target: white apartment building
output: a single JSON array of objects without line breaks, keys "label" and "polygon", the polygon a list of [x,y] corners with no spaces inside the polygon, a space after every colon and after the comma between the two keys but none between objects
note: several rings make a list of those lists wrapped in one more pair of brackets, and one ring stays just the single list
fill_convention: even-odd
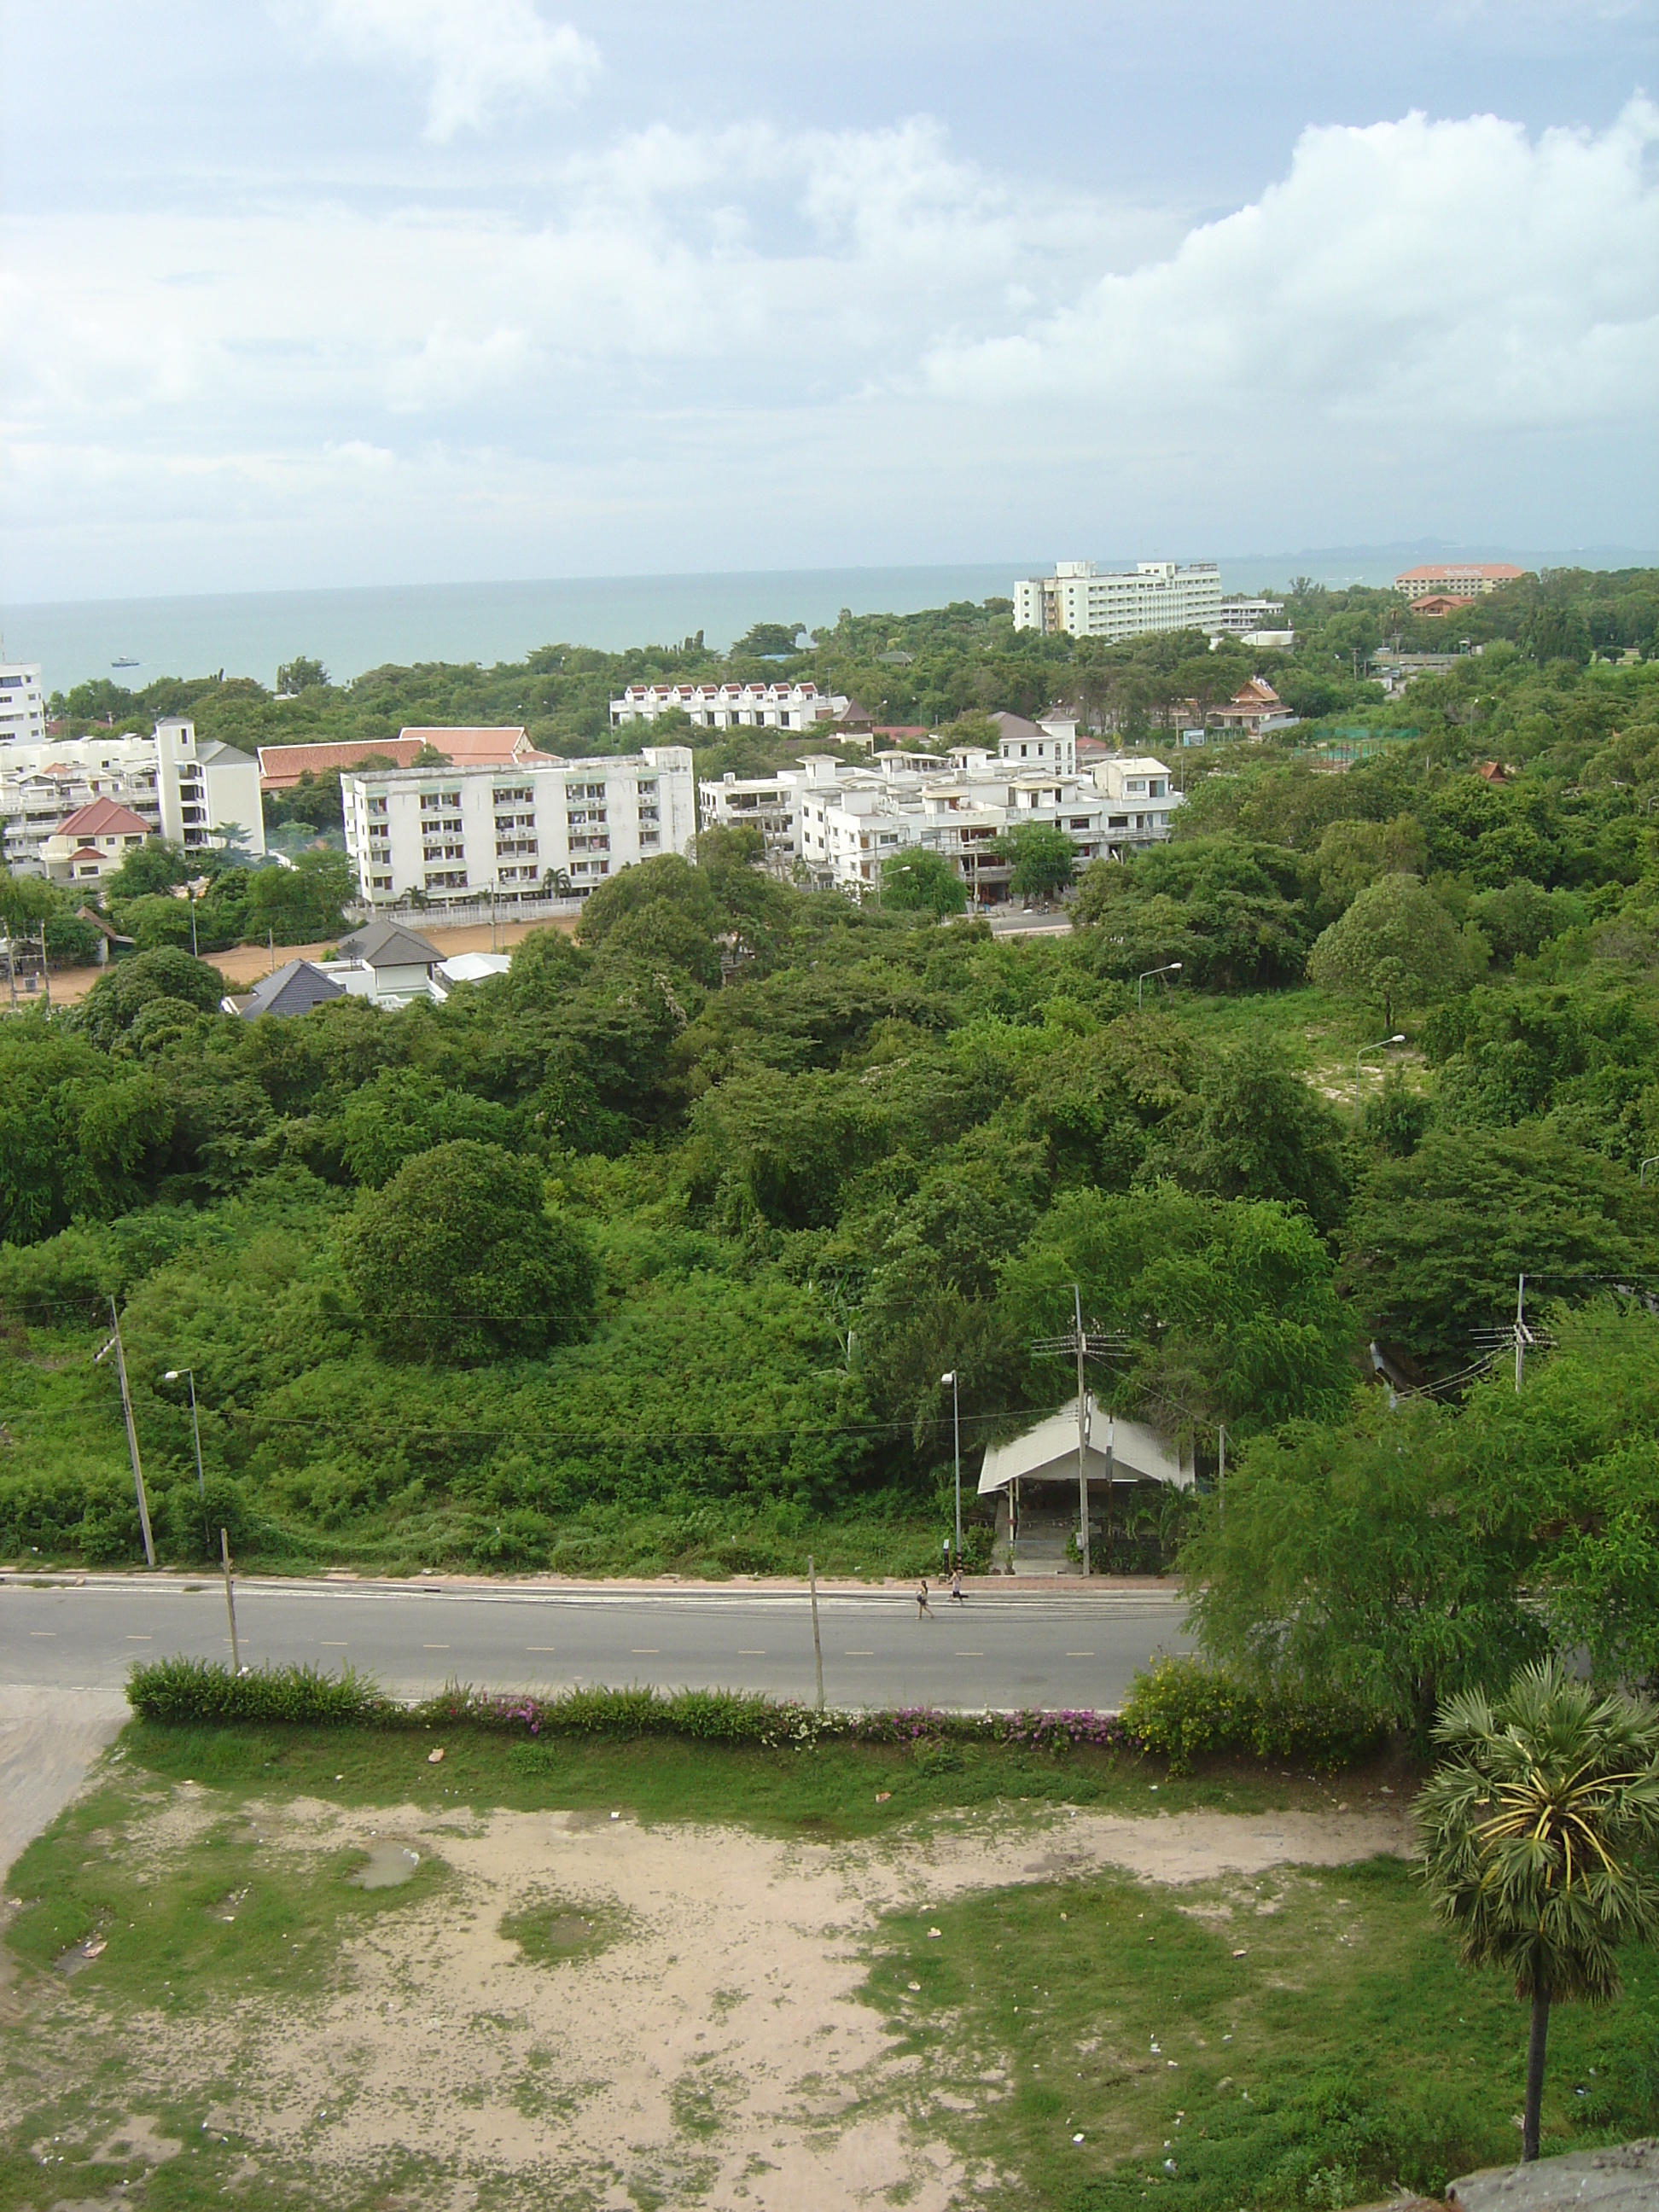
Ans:
[{"label": "white apartment building", "polygon": [[917,753],[878,755],[872,766],[847,767],[830,756],[807,756],[797,766],[767,779],[726,778],[699,787],[703,823],[753,822],[763,830],[769,862],[860,898],[878,894],[884,862],[915,846],[948,858],[976,908],[1005,901],[1012,866],[995,855],[996,842],[1010,830],[1030,823],[1057,828],[1073,840],[1081,865],[1099,857],[1115,857],[1167,837],[1179,797],[1170,793],[1168,768],[1152,758],[1108,758],[1086,775],[1018,758],[1019,733],[1005,726],[998,754],[963,746],[947,757]]},{"label": "white apartment building", "polygon": [[653,722],[663,713],[676,710],[686,713],[695,728],[723,729],[746,726],[802,731],[844,714],[850,702],[845,696],[822,694],[812,682],[632,684],[609,704],[612,728],[628,727],[637,721]]},{"label": "white apartment building", "polygon": [[0,746],[46,740],[46,709],[40,664],[0,662]]},{"label": "white apartment building", "polygon": [[1182,566],[1166,561],[1140,562],[1133,572],[1101,572],[1092,562],[1059,561],[1051,577],[1015,581],[1013,621],[1015,629],[1115,640],[1188,628],[1207,631],[1218,625],[1222,604],[1218,568],[1213,562]]},{"label": "white apartment building", "polygon": [[639,755],[565,760],[539,756],[508,766],[359,770],[342,776],[347,850],[356,868],[360,896],[370,906],[389,906],[415,890],[435,901],[496,896],[508,902],[542,896],[548,877],[566,874],[575,894],[582,896],[625,866],[665,853],[684,854],[693,842],[696,823],[692,754],[688,747],[646,747]]},{"label": "white apartment building", "polygon": [[1284,602],[1267,599],[1231,595],[1221,599],[1216,616],[1204,626],[1212,635],[1233,635],[1248,640],[1254,633],[1272,629],[1284,612]]},{"label": "white apartment building", "polygon": [[142,817],[150,836],[164,837],[191,852],[220,842],[220,833],[235,823],[245,834],[244,850],[253,858],[265,854],[257,763],[252,757],[214,739],[198,741],[191,721],[171,720],[157,724],[155,735],[94,733],[82,738],[40,739],[0,747],[0,823],[6,865],[15,874],[46,873],[44,847],[69,815],[101,798],[113,800]]}]

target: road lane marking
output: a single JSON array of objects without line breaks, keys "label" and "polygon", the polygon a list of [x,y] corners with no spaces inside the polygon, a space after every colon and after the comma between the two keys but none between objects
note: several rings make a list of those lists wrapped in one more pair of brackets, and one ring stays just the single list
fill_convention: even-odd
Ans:
[{"label": "road lane marking", "polygon": [[550,1655],[555,1652],[556,1647],[532,1646],[526,1648],[527,1653]]},{"label": "road lane marking", "polygon": [[957,1650],[953,1655],[959,1656],[984,1656],[983,1652],[979,1650]]},{"label": "road lane marking", "polygon": [[872,1650],[848,1650],[843,1655],[848,1656],[875,1656]]},{"label": "road lane marking", "polygon": [[737,1656],[766,1656],[765,1650],[761,1649],[751,1649],[739,1648]]},{"label": "road lane marking", "polygon": [[343,1639],[321,1639],[321,1648],[337,1648],[343,1649],[347,1648],[346,1641]]},{"label": "road lane marking", "polygon": [[153,1639],[149,1635],[129,1633],[125,1640],[132,1641],[149,1641]]},{"label": "road lane marking", "polygon": [[447,1644],[424,1644],[422,1647],[425,1651],[447,1651],[451,1647]]},{"label": "road lane marking", "polygon": [[31,1637],[34,1638],[43,1638],[51,1639],[55,1638],[57,1632],[30,1632]]},{"label": "road lane marking", "polygon": [[659,1650],[655,1648],[631,1648],[630,1656],[659,1656]]},{"label": "road lane marking", "polygon": [[1069,1650],[1064,1655],[1068,1657],[1089,1657],[1092,1658],[1095,1655],[1093,1651],[1076,1650]]}]

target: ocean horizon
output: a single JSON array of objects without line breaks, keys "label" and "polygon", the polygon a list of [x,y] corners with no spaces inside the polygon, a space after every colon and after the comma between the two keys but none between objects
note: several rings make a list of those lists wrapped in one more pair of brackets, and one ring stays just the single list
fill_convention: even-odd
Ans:
[{"label": "ocean horizon", "polygon": [[[301,654],[319,659],[341,683],[385,665],[518,662],[539,646],[559,643],[609,651],[675,644],[701,630],[709,647],[723,652],[757,622],[799,621],[809,630],[834,624],[840,612],[906,614],[959,600],[1010,595],[1016,577],[1046,573],[1050,561],[1030,561],[355,587],[11,604],[0,610],[0,658],[41,664],[47,694],[102,677],[133,690],[163,677],[246,676],[270,686],[279,664]],[[1656,556],[1601,548],[1553,555],[1420,544],[1221,559],[1223,589],[1238,592],[1281,586],[1300,573],[1331,586],[1389,583],[1402,565],[1437,556],[1603,567],[1632,565]],[[1133,566],[1133,557],[1102,556],[1102,566]]]}]

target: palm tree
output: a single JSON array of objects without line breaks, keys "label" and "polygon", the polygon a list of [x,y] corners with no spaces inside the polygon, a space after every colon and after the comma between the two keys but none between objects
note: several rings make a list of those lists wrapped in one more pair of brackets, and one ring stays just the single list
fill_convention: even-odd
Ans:
[{"label": "palm tree", "polygon": [[1436,1916],[1457,1933],[1464,1965],[1492,1965],[1514,1974],[1516,1992],[1531,2006],[1522,2159],[1536,2160],[1549,2006],[1554,1999],[1606,2004],[1621,1993],[1616,1953],[1622,1942],[1659,1942],[1659,1887],[1649,1856],[1659,1835],[1659,1707],[1621,1694],[1602,1695],[1548,1658],[1522,1668],[1495,1706],[1478,1690],[1448,1698],[1431,1734],[1450,1755],[1424,1789],[1413,1810]]}]

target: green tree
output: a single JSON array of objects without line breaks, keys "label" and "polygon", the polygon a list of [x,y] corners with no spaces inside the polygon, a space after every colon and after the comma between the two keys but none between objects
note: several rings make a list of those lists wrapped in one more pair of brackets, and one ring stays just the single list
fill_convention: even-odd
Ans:
[{"label": "green tree", "polygon": [[921,848],[914,848],[889,857],[882,863],[882,898],[884,905],[896,911],[927,912],[942,918],[963,913],[967,902],[966,890],[949,861],[940,854]]},{"label": "green tree", "polygon": [[1599,1279],[1646,1275],[1655,1257],[1659,1195],[1626,1170],[1535,1121],[1513,1129],[1430,1129],[1407,1158],[1384,1158],[1371,1168],[1356,1194],[1344,1237],[1344,1278],[1370,1330],[1431,1362],[1462,1370],[1477,1357],[1475,1331],[1499,1325],[1514,1310],[1517,1277],[1527,1274],[1540,1290],[1580,1291]]},{"label": "green tree", "polygon": [[217,1012],[227,986],[217,970],[177,948],[162,947],[142,952],[114,967],[96,982],[78,1009],[70,1010],[69,1022],[106,1052],[129,1030],[144,1007],[155,999],[177,1000],[204,1013]]},{"label": "green tree", "polygon": [[311,690],[329,688],[330,681],[328,672],[319,659],[300,656],[290,662],[280,665],[276,670],[276,688],[279,694],[295,696]]},{"label": "green tree", "polygon": [[1621,1943],[1659,1944],[1659,1883],[1652,1857],[1659,1836],[1659,1708],[1620,1694],[1604,1696],[1571,1678],[1559,1662],[1548,1658],[1520,1670],[1495,1705],[1478,1688],[1448,1699],[1432,1735],[1447,1755],[1413,1807],[1427,1888],[1437,1918],[1455,1933],[1466,1966],[1493,1966],[1513,1977],[1516,1997],[1529,2003],[1530,2019],[1523,2123],[1523,2160],[1538,2159],[1549,2009],[1559,2000],[1606,2005],[1622,1993],[1617,1953]]},{"label": "green tree", "polygon": [[1589,628],[1584,616],[1577,611],[1547,605],[1537,609],[1526,625],[1522,636],[1525,648],[1537,662],[1564,661],[1581,667],[1591,659],[1592,643]]},{"label": "green tree", "polygon": [[803,623],[757,622],[732,647],[732,659],[745,656],[769,657],[789,656],[796,652],[796,641],[805,629]]},{"label": "green tree", "polygon": [[1524,1589],[1538,1554],[1525,1506],[1506,1485],[1477,1483],[1460,1460],[1456,1415],[1427,1401],[1407,1401],[1391,1413],[1378,1394],[1336,1421],[1304,1420],[1247,1439],[1229,1460],[1224,1501],[1214,1503],[1181,1556],[1200,1644],[1210,1659],[1260,1686],[1352,1701],[1423,1736],[1445,1694],[1502,1674],[1542,1648],[1546,1632]]},{"label": "green tree", "polygon": [[1200,1143],[1183,1177],[1224,1196],[1278,1200],[1303,1207],[1322,1234],[1336,1229],[1345,1210],[1347,1191],[1341,1125],[1332,1109],[1269,1043],[1257,1040],[1229,1056],[1204,1081]]},{"label": "green tree", "polygon": [[530,1353],[580,1335],[594,1305],[598,1270],[586,1239],[576,1225],[546,1206],[540,1164],[488,1143],[464,1139],[440,1144],[405,1162],[382,1190],[363,1194],[343,1239],[344,1265],[369,1328],[386,1352],[466,1364],[508,1352]]},{"label": "green tree", "polygon": [[1077,850],[1066,833],[1047,824],[1033,823],[1016,826],[997,840],[994,848],[998,860],[1012,862],[1010,892],[1022,897],[1048,898],[1073,881]]},{"label": "green tree", "polygon": [[166,891],[191,879],[191,868],[181,849],[154,836],[140,847],[127,852],[119,867],[104,886],[106,896],[113,903]]},{"label": "green tree", "polygon": [[337,935],[343,925],[342,906],[355,893],[356,884],[350,863],[342,853],[313,850],[301,853],[291,867],[275,866],[256,869],[248,876],[247,921],[250,934],[261,939],[270,931],[278,944],[289,945],[317,941]]},{"label": "green tree", "polygon": [[1344,915],[1318,938],[1308,958],[1308,979],[1324,989],[1378,1006],[1384,1026],[1392,1029],[1398,1009],[1423,1004],[1449,991],[1466,988],[1477,981],[1485,964],[1486,947],[1476,933],[1462,933],[1439,900],[1415,877],[1398,872],[1383,878],[1360,893]]}]

